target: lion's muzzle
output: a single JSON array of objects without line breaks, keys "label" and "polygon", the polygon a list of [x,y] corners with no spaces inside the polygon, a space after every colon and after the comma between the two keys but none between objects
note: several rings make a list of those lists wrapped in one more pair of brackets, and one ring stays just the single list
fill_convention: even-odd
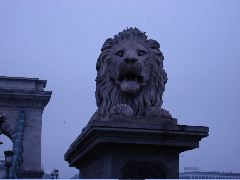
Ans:
[{"label": "lion's muzzle", "polygon": [[143,73],[143,69],[141,64],[137,62],[138,63],[124,63],[126,62],[119,64],[119,71],[118,79],[117,81],[120,86],[122,92],[127,93],[136,93],[140,88],[143,84],[145,84]]}]

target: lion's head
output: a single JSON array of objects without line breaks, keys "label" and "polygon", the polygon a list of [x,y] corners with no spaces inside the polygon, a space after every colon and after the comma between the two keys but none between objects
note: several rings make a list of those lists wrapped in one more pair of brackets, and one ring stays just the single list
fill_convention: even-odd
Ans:
[{"label": "lion's head", "polygon": [[97,68],[96,89],[96,95],[97,105],[99,109],[100,116],[103,117],[110,113],[111,109],[115,106],[122,104],[125,104],[131,107],[135,116],[143,116],[146,114],[146,110],[152,107],[161,107],[162,103],[162,95],[165,89],[165,85],[167,81],[167,75],[163,68],[163,55],[160,50],[160,46],[157,41],[150,39],[142,32],[136,28],[129,28],[119,33],[112,38],[107,39],[103,45],[101,51],[101,53],[97,61],[96,70]]}]

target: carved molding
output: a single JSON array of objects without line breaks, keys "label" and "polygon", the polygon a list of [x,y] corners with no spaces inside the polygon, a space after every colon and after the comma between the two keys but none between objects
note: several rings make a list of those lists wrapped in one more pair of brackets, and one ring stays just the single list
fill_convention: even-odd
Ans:
[{"label": "carved molding", "polygon": [[27,107],[44,108],[48,103],[51,97],[52,92],[50,91],[28,91],[4,90],[0,90],[0,106],[5,107]]}]

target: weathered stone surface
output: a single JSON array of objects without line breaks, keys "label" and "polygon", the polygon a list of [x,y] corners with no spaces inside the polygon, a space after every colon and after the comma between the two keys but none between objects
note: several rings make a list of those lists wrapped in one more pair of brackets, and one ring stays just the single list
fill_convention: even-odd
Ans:
[{"label": "weathered stone surface", "polygon": [[[16,135],[17,121],[18,115],[20,111],[24,111],[25,115],[25,124],[23,142],[23,162],[22,166],[23,174],[23,178],[41,178],[41,141],[42,119],[42,115],[44,108],[48,103],[50,99],[52,92],[48,91],[44,91],[45,86],[47,81],[34,78],[26,78],[10,77],[0,76],[0,112],[7,118],[1,126],[1,132],[9,137],[13,142]],[[28,176],[28,172],[30,173]]]}]

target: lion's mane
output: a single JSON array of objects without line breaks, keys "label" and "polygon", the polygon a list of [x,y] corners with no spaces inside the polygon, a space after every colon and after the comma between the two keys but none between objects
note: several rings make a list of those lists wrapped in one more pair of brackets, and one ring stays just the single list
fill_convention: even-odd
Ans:
[{"label": "lion's mane", "polygon": [[[107,39],[103,45],[101,52],[98,58],[96,67],[97,71],[96,84],[96,93],[95,91],[96,100],[100,117],[106,116],[110,111],[112,107],[118,104],[126,104],[132,106],[133,110],[135,116],[144,116],[146,109],[153,107],[161,107],[162,103],[162,96],[165,89],[165,85],[167,81],[167,75],[163,67],[163,60],[164,58],[162,53],[160,50],[160,46],[158,42],[152,39],[148,39],[144,32],[142,32],[136,28],[129,28],[119,33],[112,38]],[[120,88],[110,80],[108,72],[108,65],[111,60],[110,51],[113,46],[117,46],[120,41],[125,39],[136,40],[136,39],[142,41],[146,47],[150,48],[150,57],[148,61],[147,61],[151,67],[150,78],[147,82],[145,86],[143,86],[139,92],[135,94],[129,95],[122,93]]]}]

